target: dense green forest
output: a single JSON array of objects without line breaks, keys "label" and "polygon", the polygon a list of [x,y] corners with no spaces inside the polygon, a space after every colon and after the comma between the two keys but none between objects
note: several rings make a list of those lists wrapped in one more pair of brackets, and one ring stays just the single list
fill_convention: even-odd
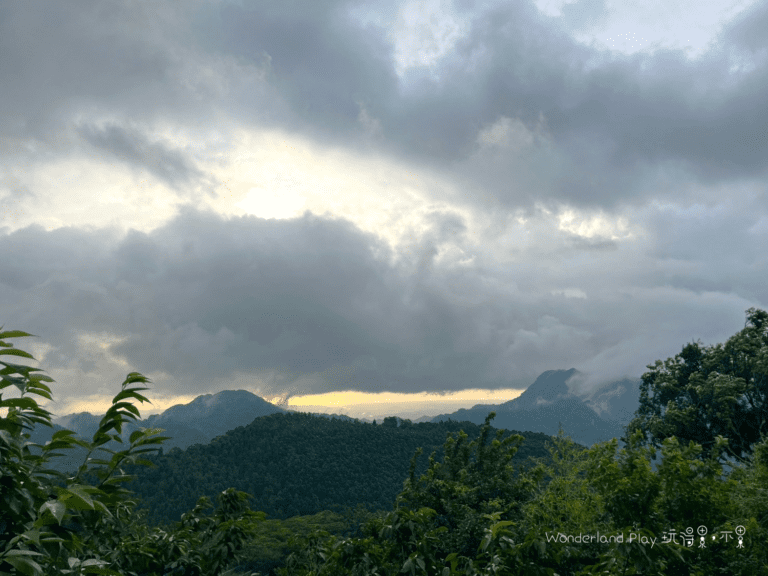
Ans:
[{"label": "dense green forest", "polygon": [[[141,417],[134,402],[145,402],[146,378],[136,372],[129,374],[90,442],[76,438],[70,430],[58,431],[39,453],[30,451],[29,431],[36,425],[50,425],[50,415],[30,395],[51,399],[50,379],[35,368],[2,361],[0,390],[14,385],[23,393],[19,399],[0,399],[9,414],[0,420],[0,574],[222,575],[266,574],[297,575],[386,575],[473,576],[540,574],[566,576],[650,574],[689,575],[755,575],[768,573],[768,312],[749,308],[745,327],[722,345],[687,344],[677,356],[649,365],[641,387],[639,408],[619,448],[618,439],[584,448],[561,436],[551,439],[548,458],[526,468],[519,456],[532,438],[492,429],[493,412],[479,429],[462,422],[458,431],[418,425],[395,427],[341,422],[298,415],[263,418],[263,434],[251,433],[260,423],[236,429],[208,445],[157,456],[163,439],[158,429],[133,431],[128,448],[103,455],[98,450],[121,432],[123,424]],[[249,485],[260,497],[237,489],[228,481],[268,475],[265,459],[276,459],[295,470],[314,458],[320,470],[335,467],[331,453],[345,461],[338,473],[359,490],[341,513],[329,510],[308,516],[285,516],[321,508],[321,501],[337,504],[333,486],[306,488],[318,479],[288,479],[288,472],[278,469],[274,478]],[[217,502],[199,491],[197,503],[172,524],[151,525],[141,507],[157,494],[169,494],[161,484],[170,474],[182,484],[185,499],[201,482]],[[365,484],[365,442],[377,443],[401,476],[396,498],[379,502]],[[78,470],[69,475],[44,468],[50,455],[77,444],[90,453]],[[0,355],[33,358],[4,340],[31,335],[20,331],[0,332]],[[309,449],[313,435],[325,444],[326,462]],[[148,482],[143,500],[128,489],[131,483]],[[280,477],[289,488],[281,495],[267,491]],[[284,516],[269,519],[262,509],[271,505]],[[440,433],[445,441],[428,459],[424,451],[434,447]],[[268,447],[273,438],[283,452]],[[243,458],[238,450],[250,450],[251,458]],[[361,506],[350,506],[361,495]]]},{"label": "dense green forest", "polygon": [[[278,413],[255,419],[252,424],[231,431],[206,445],[195,445],[183,451],[176,449],[167,454],[147,457],[155,467],[126,466],[126,473],[138,476],[129,486],[141,500],[139,508],[148,510],[147,521],[154,525],[167,525],[180,519],[181,514],[191,509],[200,496],[212,496],[231,486],[254,496],[251,508],[264,512],[271,518],[285,519],[294,516],[315,514],[325,510],[340,512],[359,504],[371,510],[391,510],[408,472],[410,459],[418,447],[441,458],[447,433],[458,433],[461,429],[476,437],[482,427],[467,422],[421,423],[396,427],[325,418],[309,414]],[[549,436],[530,432],[512,462],[519,463],[548,455],[545,444]],[[426,471],[426,457],[417,466],[418,475]]]}]

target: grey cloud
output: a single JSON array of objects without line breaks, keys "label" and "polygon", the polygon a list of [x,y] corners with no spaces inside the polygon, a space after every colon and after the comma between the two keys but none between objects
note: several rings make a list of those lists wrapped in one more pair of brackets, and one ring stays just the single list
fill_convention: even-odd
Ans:
[{"label": "grey cloud", "polygon": [[[503,8],[478,20],[464,50],[470,53],[472,45],[490,48],[492,56],[479,71],[473,71],[474,78],[462,76],[463,83],[481,86],[475,100],[485,97],[484,115],[490,122],[501,115],[519,117],[527,123],[543,111],[555,150],[568,160],[558,183],[540,192],[577,204],[588,204],[595,201],[604,207],[649,192],[631,184],[644,169],[670,162],[682,162],[702,180],[727,178],[758,173],[765,169],[765,105],[756,88],[764,74],[764,66],[734,81],[732,88],[725,88],[728,71],[727,58],[715,50],[698,60],[687,61],[682,52],[665,50],[607,61],[605,55],[554,35],[551,25],[528,20],[524,11]],[[600,174],[603,181],[595,186],[575,187],[574,182],[586,183],[593,174]],[[512,196],[509,203],[520,201],[519,196]],[[531,38],[538,31],[541,43]]]},{"label": "grey cloud", "polygon": [[[645,288],[628,289],[619,281],[590,277],[589,270],[560,270],[560,252],[540,253],[534,261],[521,261],[510,268],[494,269],[478,257],[475,264],[458,269],[435,261],[415,272],[413,259],[391,264],[389,251],[380,241],[342,220],[329,220],[310,215],[282,221],[245,217],[227,218],[185,206],[173,220],[148,234],[133,231],[121,237],[108,229],[88,232],[71,229],[26,228],[0,238],[0,260],[11,273],[3,276],[0,314],[8,327],[26,329],[54,347],[43,366],[52,375],[68,366],[87,375],[107,356],[123,360],[100,378],[123,377],[129,371],[166,374],[157,392],[163,395],[204,393],[247,374],[265,395],[305,394],[348,389],[367,391],[433,391],[526,386],[542,371],[566,364],[594,374],[639,376],[647,363],[674,354],[691,334],[721,342],[734,331],[722,333],[729,317],[737,323],[752,301],[746,292],[694,293],[679,281],[663,289],[656,288],[660,272],[645,268]],[[456,237],[465,224],[451,213],[433,214],[432,246]],[[80,337],[105,334],[118,338],[99,353],[85,349]],[[712,332],[712,311],[719,313],[718,332]],[[548,294],[554,282],[561,293]],[[470,248],[460,236],[456,245]],[[692,272],[683,266],[680,279]],[[701,266],[710,266],[704,254]]]},{"label": "grey cloud", "polygon": [[[320,130],[325,137],[347,138],[355,132],[360,111],[359,102],[363,101],[375,118],[379,112],[379,102],[395,99],[396,78],[390,61],[391,47],[383,38],[383,32],[371,27],[360,29],[345,16],[346,2],[319,2],[300,6],[283,4],[255,3],[245,5],[225,4],[208,7],[207,16],[195,18],[195,30],[206,47],[248,60],[257,55],[267,54],[271,64],[270,82],[277,86],[282,96],[293,105],[293,110],[306,129],[308,125]],[[291,119],[281,118],[283,122]]]},{"label": "grey cloud", "polygon": [[35,197],[35,195],[27,186],[20,182],[17,177],[6,175],[0,178],[0,185],[6,187],[9,191],[8,197],[18,200],[23,199],[26,197]]},{"label": "grey cloud", "polygon": [[[433,70],[412,69],[401,82],[394,72],[393,48],[383,29],[355,22],[347,2],[318,2],[313,4],[200,2],[162,8],[155,17],[143,5],[105,2],[95,11],[90,4],[66,3],[39,10],[25,5],[5,4],[0,18],[2,97],[6,111],[0,129],[9,134],[37,135],[55,146],[52,133],[87,108],[139,122],[161,117],[214,125],[218,108],[224,104],[232,119],[302,131],[329,145],[355,145],[365,141],[375,119],[378,146],[388,153],[453,172],[458,179],[470,178],[507,207],[527,207],[538,201],[614,209],[628,202],[638,204],[650,198],[653,182],[674,165],[704,184],[765,174],[768,155],[768,115],[764,95],[766,60],[758,24],[766,18],[766,2],[754,6],[749,13],[727,25],[708,53],[688,61],[682,51],[667,50],[616,57],[601,49],[578,44],[563,29],[563,19],[601,14],[601,3],[584,0],[564,7],[564,18],[542,16],[531,1],[462,7],[470,25],[468,33]],[[546,122],[546,147],[519,162],[510,153],[473,170],[470,160],[477,152],[477,134],[503,117],[519,120],[533,130],[542,115]],[[138,162],[147,152],[169,162],[150,164],[161,179],[180,183],[192,169],[180,154],[141,142],[135,135],[112,128],[87,134],[91,141]],[[508,173],[521,171],[521,182],[511,186]],[[384,13],[395,4],[381,3],[370,8]],[[744,65],[741,73],[730,72],[734,62]],[[361,121],[361,105],[369,124]]]},{"label": "grey cloud", "polygon": [[[187,208],[167,225],[148,234],[132,232],[119,240],[105,231],[87,236],[73,230],[45,231],[35,226],[0,239],[0,259],[17,263],[16,281],[6,282],[20,308],[2,310],[9,320],[55,344],[62,357],[93,361],[83,356],[74,334],[110,332],[126,339],[109,347],[110,354],[125,360],[132,370],[169,373],[188,390],[204,391],[212,379],[225,379],[239,373],[278,373],[273,394],[290,391],[291,382],[302,379],[303,393],[353,388],[371,391],[453,390],[471,387],[504,387],[534,375],[548,363],[545,342],[574,330],[553,320],[537,321],[533,310],[516,321],[492,302],[473,307],[456,306],[436,286],[461,283],[479,297],[485,289],[476,272],[465,271],[461,280],[435,266],[419,278],[373,257],[374,250],[387,254],[378,241],[342,221],[326,221],[310,215],[283,222],[246,217],[228,219]],[[438,218],[438,230],[451,235],[462,226],[454,216]],[[38,257],[26,260],[13,255],[33,248]],[[78,249],[47,250],[54,243]],[[50,370],[60,366],[52,356]],[[509,331],[509,321],[520,328]]]},{"label": "grey cloud", "polygon": [[84,264],[83,252],[98,259],[104,258],[103,244],[115,237],[106,232],[95,237],[86,231],[67,227],[48,232],[40,225],[33,225],[2,237],[2,247],[0,251],[3,273],[0,277],[0,283],[19,290],[28,290],[50,279],[52,275],[65,273]]},{"label": "grey cloud", "polygon": [[589,238],[576,235],[572,235],[570,238],[570,242],[575,249],[580,250],[615,251],[618,247],[616,242],[608,238],[597,236]]},{"label": "grey cloud", "polygon": [[576,2],[566,3],[561,8],[561,17],[564,23],[569,29],[576,30],[583,30],[598,27],[606,21],[608,12],[605,0],[577,0]]},{"label": "grey cloud", "polygon": [[[766,169],[766,112],[762,89],[765,70],[762,60],[754,55],[758,68],[731,79],[728,50],[714,48],[699,59],[688,61],[682,51],[665,50],[609,60],[607,52],[580,45],[561,32],[557,19],[541,16],[530,2],[491,7],[473,17],[470,33],[436,69],[437,80],[427,71],[411,70],[402,89],[393,74],[385,43],[370,44],[374,31],[365,42],[354,27],[340,27],[332,17],[319,17],[312,20],[288,13],[277,16],[268,31],[269,15],[259,7],[244,11],[230,7],[222,9],[222,34],[231,43],[225,48],[239,54],[263,49],[273,57],[274,80],[305,119],[320,127],[329,138],[348,139],[360,115],[354,99],[364,100],[368,113],[379,120],[382,132],[404,154],[447,168],[473,152],[478,131],[503,116],[520,119],[527,125],[534,125],[542,112],[547,120],[553,155],[558,158],[554,176],[541,167],[532,185],[539,199],[548,197],[578,205],[613,207],[625,201],[647,197],[648,190],[636,184],[642,177],[671,163],[680,163],[702,183],[759,174]],[[509,191],[498,182],[491,189],[512,206],[531,202],[530,195]],[[501,161],[494,169],[503,173]],[[727,27],[722,38],[730,38]]]},{"label": "grey cloud", "polygon": [[768,46],[768,36],[764,33],[768,25],[768,2],[755,2],[732,20],[724,29],[722,33],[722,41],[727,44],[748,49],[754,54]]},{"label": "grey cloud", "polygon": [[[206,39],[193,37],[190,32],[191,22],[211,1],[196,0],[174,5],[155,5],[106,0],[97,4],[80,0],[49,5],[4,3],[0,9],[0,98],[4,106],[0,121],[0,133],[16,138],[33,138],[59,153],[68,151],[73,143],[62,140],[62,133],[85,118],[148,125],[160,119],[205,127],[218,122],[217,106],[240,101],[245,116],[245,107],[258,107],[262,116],[289,114],[278,95],[263,83],[264,64],[263,55],[257,55],[249,62],[243,63],[202,52],[199,47]],[[247,98],[233,92],[248,90]]]},{"label": "grey cloud", "polygon": [[162,142],[151,142],[137,130],[114,125],[110,125],[100,128],[90,125],[83,125],[76,130],[91,145],[137,168],[146,168],[152,173],[177,189],[182,185],[203,177],[202,173],[196,169],[185,153],[170,149]]},{"label": "grey cloud", "polygon": [[61,115],[71,112],[72,108],[89,101],[130,103],[133,94],[149,92],[164,81],[169,62],[167,56],[148,43],[142,42],[142,23],[120,2],[105,2],[98,4],[73,2],[64,4],[34,5],[3,4],[0,10],[0,52],[4,53],[0,67],[0,98],[4,104],[4,114],[0,126],[5,131],[44,138],[52,126],[62,121]]}]

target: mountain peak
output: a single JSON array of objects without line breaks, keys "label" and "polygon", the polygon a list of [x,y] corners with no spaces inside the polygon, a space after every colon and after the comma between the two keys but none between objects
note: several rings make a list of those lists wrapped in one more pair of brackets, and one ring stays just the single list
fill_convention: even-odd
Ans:
[{"label": "mountain peak", "polygon": [[174,405],[159,415],[154,424],[161,425],[172,420],[182,420],[197,428],[203,428],[210,425],[210,420],[219,420],[213,427],[218,431],[222,426],[226,427],[234,419],[252,418],[277,412],[284,412],[285,410],[268,402],[255,394],[246,390],[224,390],[214,394],[208,394],[197,396],[191,403]]},{"label": "mountain peak", "polygon": [[524,408],[531,408],[550,403],[561,397],[566,397],[571,395],[570,389],[566,383],[572,376],[580,374],[574,367],[568,370],[561,369],[545,371],[518,397],[499,406],[500,409],[508,411],[516,410]]},{"label": "mountain peak", "polygon": [[560,396],[569,394],[570,391],[566,383],[577,372],[575,368],[567,369],[551,370],[543,372],[523,394],[532,396],[538,399],[542,399],[551,401]]},{"label": "mountain peak", "polygon": [[451,414],[440,415],[432,419],[433,422],[449,419],[462,421],[467,420],[477,424],[482,423],[490,411],[496,412],[497,417],[492,424],[496,428],[505,428],[509,430],[528,430],[556,436],[560,423],[568,436],[587,446],[621,436],[623,428],[638,404],[639,379],[626,379],[609,383],[587,393],[578,391],[578,382],[570,379],[585,376],[574,368],[567,370],[551,370],[544,372],[518,397],[499,405],[477,405],[470,409],[461,409]]}]

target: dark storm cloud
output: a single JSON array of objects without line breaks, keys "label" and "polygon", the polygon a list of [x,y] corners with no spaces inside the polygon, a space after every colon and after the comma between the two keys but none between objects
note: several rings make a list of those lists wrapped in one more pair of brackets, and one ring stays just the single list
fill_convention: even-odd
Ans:
[{"label": "dark storm cloud", "polygon": [[[0,262],[8,263],[0,280],[0,315],[9,329],[19,328],[40,336],[40,342],[53,347],[42,366],[54,377],[66,367],[92,370],[106,352],[125,363],[108,365],[101,379],[122,378],[128,371],[168,374],[159,395],[202,394],[246,374],[263,395],[308,394],[339,390],[411,392],[526,386],[544,370],[569,366],[586,367],[588,372],[637,376],[648,362],[679,352],[682,332],[721,342],[724,328],[739,322],[759,275],[743,264],[744,278],[730,285],[730,293],[691,292],[684,283],[708,267],[705,257],[692,268],[681,264],[662,290],[638,269],[639,288],[621,288],[585,270],[564,271],[557,251],[513,264],[511,270],[495,270],[478,254],[475,264],[457,268],[435,260],[434,253],[446,239],[461,235],[465,223],[453,213],[433,213],[425,241],[395,264],[389,263],[390,252],[380,241],[343,220],[326,220],[308,214],[291,220],[265,220],[253,217],[225,217],[184,207],[175,219],[147,234],[133,231],[120,238],[110,230],[44,229],[37,225],[0,237]],[[587,297],[548,293],[564,273]],[[110,345],[103,350],[84,347],[83,335]],[[597,240],[591,249],[606,250],[606,241]],[[82,395],[82,384],[72,383],[74,393]],[[713,324],[713,309],[721,320]]]},{"label": "dark storm cloud", "polygon": [[[16,263],[1,282],[31,304],[22,315],[3,310],[29,330],[56,344],[64,357],[79,357],[72,333],[110,331],[128,338],[110,349],[138,371],[164,371],[203,390],[210,379],[271,370],[281,371],[293,378],[320,373],[306,393],[352,388],[370,391],[393,391],[456,389],[478,381],[489,352],[456,349],[470,318],[439,295],[371,256],[373,249],[383,250],[378,241],[342,221],[325,221],[309,215],[289,221],[267,221],[252,217],[226,219],[187,208],[173,221],[149,234],[132,231],[118,242],[104,232],[86,234],[69,228],[47,232],[38,227],[24,229],[0,239],[0,260]],[[436,217],[437,236],[456,233],[463,226],[456,216]],[[39,256],[27,260],[20,255],[29,249]]]},{"label": "dark storm cloud", "polygon": [[[201,45],[207,50],[232,54],[243,60],[260,59],[267,53],[271,65],[269,80],[292,106],[297,117],[325,134],[354,135],[361,103],[392,101],[395,97],[396,78],[391,61],[391,47],[383,38],[383,33],[371,27],[362,30],[346,16],[348,2],[335,1],[311,3],[246,3],[242,5],[225,3],[208,6],[195,16],[194,29]],[[273,118],[285,125],[287,117]]]}]

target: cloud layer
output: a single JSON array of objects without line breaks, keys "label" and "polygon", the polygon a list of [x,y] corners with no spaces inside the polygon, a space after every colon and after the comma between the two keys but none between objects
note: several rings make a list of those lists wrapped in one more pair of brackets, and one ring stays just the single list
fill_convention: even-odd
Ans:
[{"label": "cloud layer", "polygon": [[641,374],[647,364],[674,354],[690,339],[719,343],[742,327],[747,307],[766,307],[768,116],[764,87],[768,84],[768,2],[679,5],[677,10],[700,18],[697,51],[686,45],[692,30],[672,25],[667,37],[649,38],[624,30],[621,50],[603,42],[628,15],[602,1],[581,0],[552,10],[533,2],[262,2],[197,0],[177,6],[121,2],[0,5],[0,206],[0,323],[40,335],[34,347],[44,366],[61,384],[61,408],[102,401],[129,370],[152,375],[159,395],[171,399],[237,387],[284,397],[342,390],[413,392],[526,387],[543,370],[575,367],[597,381]]}]

